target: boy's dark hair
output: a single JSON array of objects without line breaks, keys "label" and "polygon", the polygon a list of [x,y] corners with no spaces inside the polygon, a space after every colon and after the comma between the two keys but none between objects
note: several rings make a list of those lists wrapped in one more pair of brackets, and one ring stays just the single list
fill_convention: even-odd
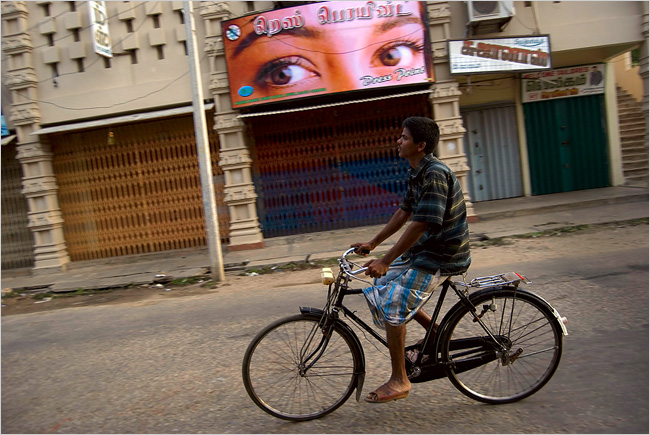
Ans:
[{"label": "boy's dark hair", "polygon": [[415,143],[426,142],[425,153],[428,154],[435,152],[438,144],[440,135],[439,128],[436,122],[429,118],[416,116],[407,118],[403,122],[403,127],[407,128],[411,134]]}]

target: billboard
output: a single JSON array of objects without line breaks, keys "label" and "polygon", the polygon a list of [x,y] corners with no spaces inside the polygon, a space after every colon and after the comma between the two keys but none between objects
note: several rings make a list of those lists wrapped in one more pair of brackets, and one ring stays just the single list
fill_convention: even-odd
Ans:
[{"label": "billboard", "polygon": [[521,78],[522,92],[522,102],[525,103],[555,99],[598,94],[603,94],[605,91],[605,64],[594,64],[590,65],[562,68],[541,72],[522,74]]},{"label": "billboard", "polygon": [[529,36],[488,39],[449,40],[450,74],[479,74],[506,72],[536,71],[551,69],[550,42],[548,34],[547,35]]},{"label": "billboard", "polygon": [[431,82],[434,78],[426,19],[425,2],[409,1],[338,1],[299,5],[237,18],[222,22],[224,46],[233,108],[240,108],[254,105],[336,93]]}]

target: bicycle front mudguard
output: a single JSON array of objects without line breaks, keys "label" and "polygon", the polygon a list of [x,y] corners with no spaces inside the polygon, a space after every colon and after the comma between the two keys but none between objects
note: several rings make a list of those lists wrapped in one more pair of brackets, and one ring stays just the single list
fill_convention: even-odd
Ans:
[{"label": "bicycle front mudguard", "polygon": [[[358,349],[360,356],[360,367],[356,368],[354,373],[357,379],[356,386],[356,399],[359,403],[365,379],[365,355],[360,340],[351,328],[346,323],[337,318],[335,326],[339,326],[349,337],[352,342]],[[325,312],[321,309],[310,307],[300,307],[301,314],[311,316],[315,318],[321,319],[324,313]]]}]

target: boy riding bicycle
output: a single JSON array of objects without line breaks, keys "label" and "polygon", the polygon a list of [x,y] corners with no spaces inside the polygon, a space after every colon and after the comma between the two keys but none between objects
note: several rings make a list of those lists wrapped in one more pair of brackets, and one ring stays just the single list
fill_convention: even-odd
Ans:
[{"label": "boy riding bicycle", "polygon": [[[406,159],[411,166],[406,193],[399,208],[383,229],[370,241],[351,244],[358,252],[371,251],[400,229],[410,218],[411,222],[397,242],[382,258],[369,261],[363,266],[368,268],[365,274],[377,279],[374,286],[363,290],[372,313],[374,323],[386,329],[393,373],[388,381],[366,397],[366,401],[373,403],[382,403],[407,397],[411,387],[406,371],[404,353],[407,322],[413,319],[427,329],[431,319],[421,308],[428,300],[434,289],[449,276],[463,274],[470,265],[469,236],[465,203],[460,184],[451,170],[433,155],[439,140],[439,127],[432,119],[421,117],[411,117],[404,120],[402,133],[397,142],[400,157]],[[393,264],[401,256],[400,262]]]}]

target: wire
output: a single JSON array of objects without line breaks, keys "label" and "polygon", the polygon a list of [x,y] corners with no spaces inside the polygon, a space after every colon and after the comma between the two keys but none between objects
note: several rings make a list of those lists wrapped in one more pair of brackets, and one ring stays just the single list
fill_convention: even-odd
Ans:
[{"label": "wire", "polygon": [[[35,29],[45,22],[58,18],[63,15],[73,11],[67,10],[65,10],[54,16],[53,17],[49,16],[44,17],[45,19],[30,27],[26,28],[24,33],[27,33]],[[85,3],[83,2],[74,2],[75,4],[75,8],[81,4]]]},{"label": "wire", "polygon": [[[27,33],[32,30],[38,27],[45,22],[58,18],[63,15],[71,11],[65,11],[53,17],[45,17],[46,19],[33,26],[29,28],[23,33]],[[147,3],[150,3],[147,1],[138,4],[121,12],[124,12],[135,9],[136,7],[143,6]],[[74,35],[70,34],[67,34],[65,35],[53,40],[53,42],[57,42],[70,37]],[[45,43],[31,48],[34,50],[49,46],[49,43]],[[88,29],[92,27],[92,25],[87,26],[78,28],[80,31]],[[107,17],[108,19],[116,17],[121,13],[117,13],[117,14]],[[5,61],[9,58],[6,54],[1,60]]]},{"label": "wire", "polygon": [[[348,54],[360,51],[372,46],[375,45],[383,44],[390,41],[399,40],[400,38],[404,38],[419,32],[425,32],[421,29],[417,29],[400,37],[392,38],[387,40],[374,42],[360,48],[352,50],[341,52],[330,52],[318,50],[310,50],[303,47],[297,47],[284,41],[285,38],[281,38],[275,39],[279,42],[296,49],[299,50],[312,53],[317,53],[327,55],[339,55]],[[365,26],[361,27],[356,27],[359,29],[373,26]],[[269,42],[273,42],[269,38]]]},{"label": "wire", "polygon": [[[112,44],[119,44],[130,36],[138,31],[147,21],[143,20],[138,27],[134,29],[134,31],[123,38]],[[104,57],[98,55],[95,60],[88,65],[84,67],[84,72],[86,72]],[[79,71],[74,71],[70,72],[61,74],[57,74],[56,77],[57,78],[69,75],[82,73]],[[53,78],[44,79],[36,82],[38,83],[42,83],[55,79]]]},{"label": "wire", "polygon": [[534,20],[535,26],[536,34],[540,34],[540,27],[537,15],[536,6],[536,2],[534,1],[532,2],[531,3],[531,9]]},{"label": "wire", "polygon": [[[53,17],[45,17],[46,19],[26,29],[25,33],[35,29],[45,22],[54,19],[58,18],[63,15],[71,11],[64,11]],[[122,13],[129,11],[141,6],[145,6],[147,4],[152,2],[148,1],[143,1],[145,2],[140,2],[136,5],[115,14],[107,17],[107,19],[114,18],[118,16]],[[216,5],[218,2],[213,1],[208,5],[202,5],[194,9],[194,11],[200,11],[201,9]],[[74,35],[68,34],[53,40],[57,42],[70,37]],[[32,50],[38,49],[49,46],[49,43],[45,43],[37,46],[32,47]],[[78,28],[80,31],[88,29],[92,27],[92,25],[87,26]],[[5,61],[9,59],[9,55],[4,55],[1,60]],[[87,2],[75,2],[75,5],[86,3]],[[146,18],[141,25],[137,27],[139,28],[146,22]],[[126,39],[126,37],[116,42],[118,43]],[[158,0],[156,3],[160,3]]]},{"label": "wire", "polygon": [[[155,94],[163,91],[182,78],[189,74],[189,70],[178,77],[174,79],[160,89],[150,92],[145,95],[121,102],[113,104],[109,106],[99,106],[75,108],[76,107],[68,107],[49,101],[37,99],[25,98],[27,100],[44,104],[48,104],[61,109],[75,111],[99,109],[108,109],[143,99]],[[64,76],[82,73],[80,72],[69,72],[71,73],[57,74],[54,77],[45,79],[37,82],[37,83],[41,83],[57,79]],[[98,55],[97,59],[85,68],[84,72],[86,72],[102,58]],[[141,24],[135,29],[133,33],[140,29],[147,21],[143,20]],[[200,61],[207,59],[207,52],[201,57]],[[116,42],[118,43],[129,37],[131,35],[127,35],[126,37],[119,40]],[[134,9],[136,7],[144,5],[146,3],[142,3],[128,10]],[[194,10],[198,10],[201,8],[197,8]],[[117,14],[112,16],[113,17],[117,16]]]},{"label": "wire", "polygon": [[259,116],[271,115],[288,113],[326,108],[351,104],[376,101],[393,98],[396,98],[420,94],[431,93],[434,91],[430,89],[416,91],[394,95],[389,95],[378,97],[355,100],[352,100],[335,103],[313,106],[282,110],[241,114],[236,117],[238,118],[243,118]]},{"label": "wire", "polygon": [[[96,106],[76,108],[63,106],[52,102],[43,100],[26,98],[27,100],[44,104],[48,104],[64,110],[80,111],[82,110],[105,109],[109,109],[118,106],[126,104],[139,100],[146,98],[152,95],[163,91],[176,82],[185,76],[189,74],[189,68],[188,71],[182,74],[168,83],[158,90],[152,91],[147,94],[132,99],[117,103],[107,106]],[[207,53],[199,60],[202,61],[207,57]]]}]

